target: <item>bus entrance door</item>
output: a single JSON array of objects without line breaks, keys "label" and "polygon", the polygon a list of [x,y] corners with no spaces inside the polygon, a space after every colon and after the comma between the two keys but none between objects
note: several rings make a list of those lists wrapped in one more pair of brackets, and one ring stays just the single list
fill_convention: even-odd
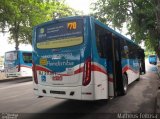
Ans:
[{"label": "bus entrance door", "polygon": [[123,91],[123,85],[122,72],[121,57],[120,41],[121,40],[112,35],[112,48],[113,48],[112,52],[112,56],[113,66],[112,64],[113,68],[113,75],[114,91],[114,96],[116,96],[121,95],[121,94]]},{"label": "bus entrance door", "polygon": [[108,83],[109,87],[108,88],[109,92],[109,96],[110,98],[115,97],[119,95],[121,95],[121,93],[123,90],[123,85],[122,72],[121,57],[120,40],[121,39],[119,39],[115,36],[112,35],[114,34],[109,34],[105,35],[107,36],[107,52],[106,50],[107,54],[107,65],[108,77],[109,81]]}]

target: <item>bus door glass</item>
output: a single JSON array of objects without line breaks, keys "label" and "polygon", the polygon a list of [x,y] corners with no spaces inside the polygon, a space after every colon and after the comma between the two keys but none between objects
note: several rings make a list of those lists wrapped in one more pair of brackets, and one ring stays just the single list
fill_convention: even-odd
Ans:
[{"label": "bus door glass", "polygon": [[122,40],[114,36],[112,36],[112,40],[114,45],[113,46],[113,59],[114,63],[113,61],[114,76],[115,80],[114,78],[115,82],[115,89],[116,95],[119,95],[119,92],[120,94],[123,88],[122,72],[121,57],[120,41],[120,40]]}]

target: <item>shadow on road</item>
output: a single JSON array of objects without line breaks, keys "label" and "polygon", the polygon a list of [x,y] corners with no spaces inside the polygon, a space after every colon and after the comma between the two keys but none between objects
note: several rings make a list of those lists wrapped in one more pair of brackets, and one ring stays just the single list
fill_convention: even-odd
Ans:
[{"label": "shadow on road", "polygon": [[32,81],[32,77],[20,77],[16,78],[12,78],[8,79],[0,80],[0,84],[5,84],[3,83],[8,84],[14,84],[27,82]]},{"label": "shadow on road", "polygon": [[93,117],[92,118],[92,119],[96,119],[96,116],[100,117],[98,116],[100,115],[95,113],[99,108],[103,108],[102,107],[107,105],[108,103],[108,101],[107,100],[103,101],[80,101],[72,100],[68,100],[64,102],[48,109],[43,111],[42,113],[38,114],[34,114],[32,118],[33,119],[39,119],[37,118],[46,119],[47,117],[51,117],[57,119],[65,119],[63,118],[70,119],[78,119],[82,118],[85,119]]},{"label": "shadow on road", "polygon": [[[109,119],[117,119],[117,112],[122,112],[118,110],[114,111],[108,109],[112,108],[113,110],[112,106],[115,105],[117,105],[118,102],[127,96],[127,95],[125,96],[121,96],[117,97],[112,100],[108,100],[92,101],[83,101],[71,100],[67,100],[53,107],[47,109],[42,112],[41,112],[37,114],[31,115],[33,116],[29,118],[32,119],[45,119],[49,117],[49,118],[58,119],[98,119],[98,118],[102,119],[106,119],[106,117]],[[136,81],[130,85],[129,90],[133,88],[138,82],[139,81]],[[104,109],[108,108],[107,109],[107,110]],[[108,110],[110,111],[107,111]]]}]

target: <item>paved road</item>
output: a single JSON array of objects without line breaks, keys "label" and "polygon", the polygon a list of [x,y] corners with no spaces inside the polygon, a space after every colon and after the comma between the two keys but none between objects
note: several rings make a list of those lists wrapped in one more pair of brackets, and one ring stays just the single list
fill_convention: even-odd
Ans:
[{"label": "paved road", "polygon": [[45,97],[43,98],[37,98],[33,93],[32,81],[25,82],[21,81],[16,81],[0,83],[0,112],[2,112],[1,116],[5,118],[6,112],[13,113],[26,113],[24,114],[20,114],[19,117],[35,119],[35,118],[40,116],[41,117],[47,118],[47,115],[53,116],[57,119],[61,118],[88,119],[93,118],[91,119],[104,118],[108,118],[111,116],[117,117],[117,114],[113,115],[108,114],[111,113],[154,113],[155,109],[155,103],[157,87],[158,87],[157,82],[158,77],[157,76],[155,72],[152,72],[152,70],[148,70],[147,74],[146,74],[142,76],[140,81],[136,81],[130,85],[127,95],[115,98],[116,99],[109,100],[105,102],[95,101],[97,102],[79,101],[70,100],[62,99],[57,99]]}]

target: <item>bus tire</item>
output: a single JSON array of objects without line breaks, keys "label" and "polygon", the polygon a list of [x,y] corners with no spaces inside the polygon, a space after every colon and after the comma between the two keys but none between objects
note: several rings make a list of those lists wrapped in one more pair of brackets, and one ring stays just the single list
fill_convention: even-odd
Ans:
[{"label": "bus tire", "polygon": [[128,78],[126,74],[124,74],[122,75],[123,79],[123,89],[121,94],[124,95],[128,94],[127,93],[128,87]]}]

